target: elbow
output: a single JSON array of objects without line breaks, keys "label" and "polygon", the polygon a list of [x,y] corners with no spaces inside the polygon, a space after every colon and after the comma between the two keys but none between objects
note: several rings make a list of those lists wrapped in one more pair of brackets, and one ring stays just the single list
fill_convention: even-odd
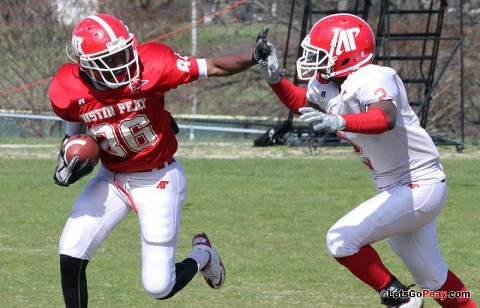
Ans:
[{"label": "elbow", "polygon": [[388,122],[387,127],[387,131],[389,131],[395,128],[396,124],[396,120],[395,118],[393,119],[389,119]]}]

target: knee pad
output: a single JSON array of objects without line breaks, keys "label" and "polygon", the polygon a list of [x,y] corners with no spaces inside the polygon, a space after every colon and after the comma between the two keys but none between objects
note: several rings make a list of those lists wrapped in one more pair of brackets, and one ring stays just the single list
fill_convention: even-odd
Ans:
[{"label": "knee pad", "polygon": [[163,279],[164,280],[154,279],[149,279],[145,277],[143,277],[143,285],[145,290],[150,297],[157,299],[162,299],[167,297],[171,292],[174,286],[174,281]]},{"label": "knee pad", "polygon": [[149,221],[142,224],[141,228],[141,232],[142,240],[146,243],[153,245],[169,246],[173,246],[176,239],[176,235],[177,235],[175,226],[168,223],[165,225],[158,225],[157,221],[153,222]]},{"label": "knee pad", "polygon": [[331,229],[327,232],[326,239],[327,248],[331,256],[336,257],[342,257],[349,256],[357,252],[361,248],[353,244],[353,241],[349,241],[348,237],[334,229]]},{"label": "knee pad", "polygon": [[146,243],[150,245],[154,245],[169,246],[173,245],[175,237],[175,234],[171,234],[170,232],[163,232],[163,233],[159,231],[154,232],[148,231],[143,231],[142,236],[142,240]]}]

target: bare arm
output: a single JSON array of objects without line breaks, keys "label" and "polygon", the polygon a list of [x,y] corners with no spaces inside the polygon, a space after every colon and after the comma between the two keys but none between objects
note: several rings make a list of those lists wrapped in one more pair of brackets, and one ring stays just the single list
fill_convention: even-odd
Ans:
[{"label": "bare arm", "polygon": [[382,110],[388,122],[388,130],[390,130],[394,128],[396,124],[397,109],[394,103],[390,100],[383,100],[376,103],[370,105],[368,109],[370,110],[373,108],[378,108]]},{"label": "bare arm", "polygon": [[326,111],[318,105],[307,100],[306,105],[306,107],[311,107],[324,113],[326,113]]},{"label": "bare arm", "polygon": [[216,77],[227,76],[235,74],[245,70],[251,67],[256,64],[252,60],[252,53],[250,52],[243,53],[225,56],[206,59],[207,71],[209,77]]}]

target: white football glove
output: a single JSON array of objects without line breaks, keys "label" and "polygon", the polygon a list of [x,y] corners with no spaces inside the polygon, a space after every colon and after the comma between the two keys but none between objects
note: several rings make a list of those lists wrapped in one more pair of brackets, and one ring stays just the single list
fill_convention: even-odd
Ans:
[{"label": "white football glove", "polygon": [[252,55],[252,62],[259,63],[262,74],[265,80],[271,84],[275,84],[281,81],[281,76],[279,70],[279,64],[276,49],[272,43],[268,42],[267,37],[268,32],[268,28],[264,28],[257,36],[256,45],[255,49]]},{"label": "white football glove", "polygon": [[316,131],[320,131],[325,130],[329,132],[335,132],[340,131],[345,129],[346,123],[344,119],[341,115],[333,114],[326,114],[315,109],[311,107],[303,107],[298,109],[301,114],[300,119],[307,123],[312,124],[313,129]]},{"label": "white football glove", "polygon": [[273,84],[278,84],[281,80],[281,76],[279,72],[279,65],[276,48],[275,49],[274,45],[268,42],[267,44],[270,49],[271,53],[266,60],[260,60],[259,63],[262,74],[264,78],[268,83]]}]

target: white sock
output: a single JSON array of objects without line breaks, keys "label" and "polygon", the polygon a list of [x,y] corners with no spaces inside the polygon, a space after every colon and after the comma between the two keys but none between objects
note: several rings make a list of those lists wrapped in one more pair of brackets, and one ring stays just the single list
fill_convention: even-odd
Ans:
[{"label": "white sock", "polygon": [[197,262],[198,266],[199,271],[200,270],[204,268],[206,266],[210,259],[210,255],[208,252],[201,249],[194,249],[188,257],[193,259]]}]

